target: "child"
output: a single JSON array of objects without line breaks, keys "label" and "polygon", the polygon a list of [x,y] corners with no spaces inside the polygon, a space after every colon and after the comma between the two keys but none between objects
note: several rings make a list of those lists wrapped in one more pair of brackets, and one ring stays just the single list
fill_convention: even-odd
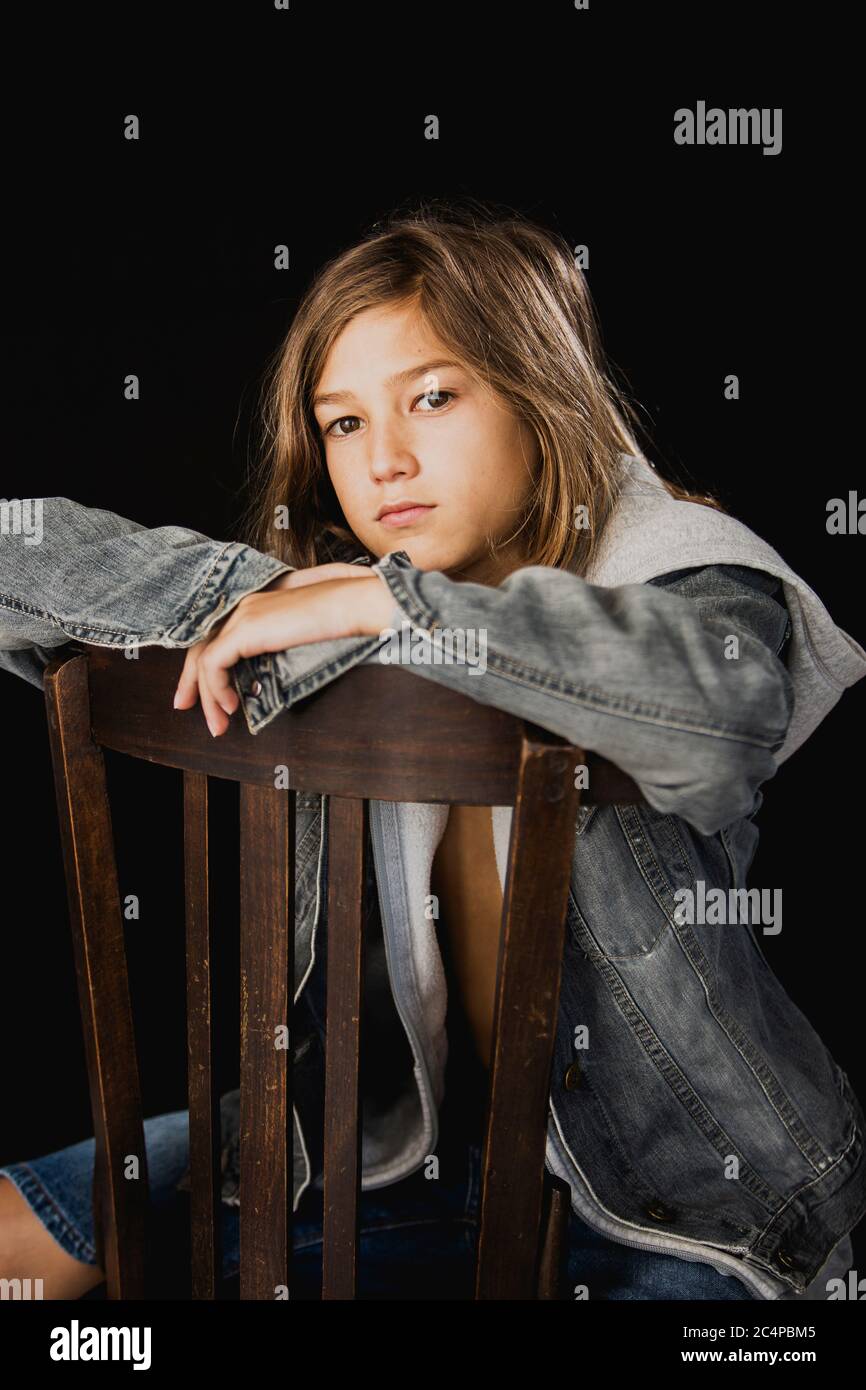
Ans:
[{"label": "child", "polygon": [[[158,644],[188,649],[174,705],[201,712],[215,738],[241,709],[251,731],[358,662],[380,660],[386,634],[403,626],[434,648],[439,630],[482,638],[484,662],[412,660],[410,670],[527,719],[615,762],[640,786],[646,805],[583,807],[578,818],[550,1102],[546,1165],[571,1185],[569,1277],[584,1296],[601,1299],[826,1297],[826,1280],[851,1264],[850,1231],[866,1209],[862,1111],[843,1072],[765,962],[752,926],[697,921],[679,910],[684,895],[741,889],[756,846],[760,788],[866,669],[866,655],[772,548],[717,504],[663,480],[641,454],[625,403],[608,376],[585,282],[563,241],[522,218],[470,203],[465,208],[428,205],[392,218],[326,266],[305,295],[274,363],[264,415],[268,442],[247,544],[223,544],[176,526],[153,529],[61,499],[45,499],[41,545],[9,533],[0,546],[0,664],[40,685],[45,661],[69,638],[109,646]],[[480,1115],[489,1064],[499,926],[510,808],[371,802],[368,954],[360,1291],[363,1297],[469,1297],[480,1178]],[[292,1297],[314,1297],[321,1277],[321,1120],[327,828],[324,800],[300,804],[296,976],[295,1246]],[[0,1277],[44,1274],[47,1297],[79,1297],[100,1283],[90,1213],[93,1139],[0,1170]],[[147,1168],[167,1265],[184,1223],[187,1112],[146,1119]],[[237,1092],[223,1096],[223,1273],[237,1272]],[[430,1154],[440,1158],[440,1181],[425,1180]],[[432,890],[442,909],[438,923],[424,910]]]}]

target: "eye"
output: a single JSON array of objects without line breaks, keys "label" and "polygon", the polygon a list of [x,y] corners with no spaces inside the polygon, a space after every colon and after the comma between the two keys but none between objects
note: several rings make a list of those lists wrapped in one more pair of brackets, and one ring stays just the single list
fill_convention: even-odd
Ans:
[{"label": "eye", "polygon": [[[437,391],[431,391],[423,393],[423,395],[418,397],[417,400],[430,399],[440,400],[444,397],[455,397],[455,392],[439,390]],[[424,411],[423,413],[435,413],[437,412]]]},{"label": "eye", "polygon": [[[457,393],[453,391],[438,390],[425,392],[413,401],[413,405],[422,400],[428,400],[437,402],[442,402],[445,397],[450,399],[444,403],[449,404],[451,399],[456,399]],[[358,421],[358,416],[349,415],[341,417],[322,429],[323,437],[344,438],[349,436],[343,433],[334,433],[335,427],[351,420]],[[419,412],[423,413],[441,413],[441,405],[436,404],[435,408]]]},{"label": "eye", "polygon": [[352,416],[343,416],[326,427],[323,427],[322,432],[323,436],[341,438],[346,437],[344,434],[332,435],[335,426],[339,425],[348,420],[357,420],[358,417]]}]

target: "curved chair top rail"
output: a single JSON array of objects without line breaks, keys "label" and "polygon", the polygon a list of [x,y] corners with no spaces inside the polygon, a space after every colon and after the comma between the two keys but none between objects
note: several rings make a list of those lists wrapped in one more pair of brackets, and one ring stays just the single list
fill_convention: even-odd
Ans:
[{"label": "curved chair top rail", "polygon": [[[89,703],[90,735],[97,745],[160,764],[252,785],[273,786],[276,767],[288,768],[287,786],[298,791],[381,800],[513,806],[523,737],[546,749],[561,744],[565,757],[579,750],[549,731],[395,666],[358,665],[274,719],[252,736],[239,709],[224,736],[211,737],[198,704],[186,712],[173,709],[172,700],[185,657],[185,650],[143,646],[132,660],[121,650],[74,644],[45,667],[45,683],[58,683],[58,692]],[[588,752],[589,786],[582,793],[581,802],[640,802],[645,800],[633,780],[611,763]]]}]

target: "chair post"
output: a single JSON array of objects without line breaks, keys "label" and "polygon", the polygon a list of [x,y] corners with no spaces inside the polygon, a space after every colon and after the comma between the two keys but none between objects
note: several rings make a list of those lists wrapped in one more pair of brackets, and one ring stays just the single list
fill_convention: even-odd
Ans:
[{"label": "chair post", "polygon": [[364,962],[364,933],[363,910],[369,806],[367,800],[333,797],[329,798],[328,953],[326,992],[326,1048],[324,1132],[323,1267],[322,1300],[355,1299],[356,1291],[359,1209],[362,1163],[362,1131],[360,1085],[360,1032]]},{"label": "chair post", "polygon": [[565,1296],[564,1292],[567,1270],[569,1225],[571,1210],[571,1189],[565,1181],[545,1170],[545,1198],[542,1222],[543,1235],[539,1261],[538,1289],[537,1294],[538,1300],[562,1300]]},{"label": "chair post", "polygon": [[543,729],[527,726],[522,746],[511,830],[499,950],[485,1141],[483,1147],[475,1299],[532,1300],[538,1296],[538,1265],[551,1068],[556,1032],[567,904],[579,794],[572,771],[586,756]]},{"label": "chair post", "polygon": [[[97,1250],[112,1299],[144,1298],[149,1198],[139,1078],[103,748],[183,770],[193,1261],[193,1298],[213,1298],[219,1276],[218,1108],[213,1069],[212,967],[214,954],[208,892],[208,776],[240,783],[241,1115],[241,1299],[273,1299],[290,1290],[294,1178],[291,1028],[294,1002],[295,864],[295,787],[314,787],[328,796],[330,833],[322,1298],[353,1298],[356,1294],[362,1159],[360,1065],[368,799],[513,805],[499,948],[481,1191],[475,1298],[528,1300],[562,1297],[571,1192],[545,1169],[549,1100],[576,818],[580,800],[572,775],[575,764],[590,764],[593,802],[642,802],[638,786],[619,769],[533,725],[402,672],[359,666],[252,737],[237,719],[221,740],[212,741],[199,717],[170,707],[184,653],[148,648],[134,671],[121,652],[88,646],[82,653],[55,658],[45,670],[45,692],[95,1136],[94,1211]],[[292,791],[278,791],[272,773],[285,762],[287,746],[292,753]],[[387,744],[362,737],[372,716],[390,729]],[[139,1159],[139,1181],[121,1181],[128,1157]]]},{"label": "chair post", "polygon": [[290,1290],[293,1177],[293,1119],[290,1034],[294,989],[295,873],[295,791],[242,783],[240,788],[241,1032],[240,1092],[240,1299],[274,1300]]},{"label": "chair post", "polygon": [[[116,864],[103,754],[91,737],[87,655],[52,660],[45,670],[44,687],[86,1058],[95,1143],[93,1206],[98,1264],[104,1269],[109,1300],[144,1298],[149,1191],[139,1078]],[[139,1162],[137,1179],[127,1179],[125,1167],[132,1156]]]},{"label": "chair post", "polygon": [[191,1296],[193,1300],[215,1300],[222,1270],[219,1161],[220,1147],[220,1115],[214,1063],[213,980],[214,949],[210,909],[208,777],[202,773],[184,772],[184,864],[186,947],[190,1204],[191,1247]]}]

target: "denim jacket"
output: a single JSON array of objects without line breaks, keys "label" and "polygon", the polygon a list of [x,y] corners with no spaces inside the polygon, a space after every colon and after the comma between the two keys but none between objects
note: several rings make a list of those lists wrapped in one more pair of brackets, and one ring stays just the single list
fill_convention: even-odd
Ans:
[{"label": "denim jacket", "polygon": [[[406,625],[433,649],[446,631],[485,632],[486,670],[455,662],[404,658],[412,671],[527,719],[613,760],[638,783],[646,805],[582,807],[576,829],[548,1125],[546,1165],[569,1183],[577,1215],[614,1241],[705,1262],[740,1279],[758,1298],[824,1297],[823,1280],[851,1259],[847,1235],[866,1211],[863,1111],[844,1071],[775,977],[761,951],[758,925],[689,921],[682,896],[742,889],[757,845],[761,787],[866,670],[864,649],[834,624],[819,598],[774,550],[736,519],[668,496],[644,459],[623,456],[628,483],[587,578],[547,567],[527,566],[493,589],[417,569],[404,551],[391,552],[371,567],[394,597],[393,629]],[[26,535],[28,508],[0,537],[0,665],[41,687],[45,661],[70,638],[95,645],[190,647],[245,596],[290,567],[249,547],[173,526],[153,528],[61,498],[43,499],[39,541]],[[371,801],[367,926],[380,965],[367,1007],[386,1037],[389,1017],[403,1042],[404,1068],[387,1095],[363,1097],[363,1188],[388,1185],[420,1167],[436,1147],[447,1051],[444,972],[426,905],[433,856],[447,820],[447,805]],[[294,1076],[294,1206],[309,1183],[321,1185],[322,1017],[315,1001],[326,935],[327,797],[297,794]],[[355,664],[381,660],[386,635],[308,644],[239,662],[233,676],[251,733]],[[223,1198],[237,1202],[237,1090],[223,1097]],[[511,807],[491,811],[502,886]],[[575,1029],[583,1025],[589,1044],[576,1051]]]}]

